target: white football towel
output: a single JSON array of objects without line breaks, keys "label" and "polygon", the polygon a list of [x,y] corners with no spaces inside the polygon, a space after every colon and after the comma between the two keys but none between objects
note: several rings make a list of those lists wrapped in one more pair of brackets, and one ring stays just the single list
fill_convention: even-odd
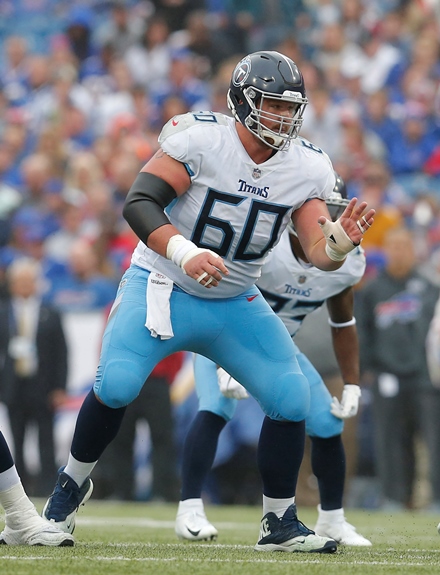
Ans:
[{"label": "white football towel", "polygon": [[173,282],[169,278],[162,274],[157,272],[151,272],[148,281],[146,295],[147,313],[145,326],[149,329],[152,337],[159,337],[163,340],[172,338],[174,335],[171,322],[170,311],[170,298],[173,287]]}]

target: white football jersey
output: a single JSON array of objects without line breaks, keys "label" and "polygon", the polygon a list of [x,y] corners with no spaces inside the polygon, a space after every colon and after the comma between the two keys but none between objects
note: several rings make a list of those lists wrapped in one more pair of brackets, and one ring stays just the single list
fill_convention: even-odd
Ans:
[{"label": "white football jersey", "polygon": [[280,242],[268,257],[262,270],[262,274],[257,284],[265,298],[286,326],[292,338],[300,327],[306,315],[318,308],[329,298],[339,293],[348,287],[357,284],[363,276],[366,265],[365,251],[359,246],[349,253],[344,263],[337,271],[324,271],[298,260],[294,255],[291,248],[288,231],[282,235]]},{"label": "white football jersey", "polygon": [[335,182],[334,172],[328,156],[321,150],[302,138],[295,139],[287,150],[279,151],[262,164],[255,164],[245,150],[237,134],[234,119],[220,113],[200,112],[176,116],[165,125],[159,137],[162,149],[173,158],[184,164],[191,178],[191,184],[187,192],[172,202],[166,209],[167,216],[184,237],[194,242],[198,247],[212,249],[224,259],[230,275],[224,277],[217,288],[208,290],[186,275],[174,263],[159,255],[140,242],[134,252],[132,262],[147,269],[161,272],[188,293],[202,297],[217,298],[233,297],[249,289],[259,277],[261,267],[269,251],[276,245],[292,214],[309,199],[318,198],[325,200],[332,192]]}]

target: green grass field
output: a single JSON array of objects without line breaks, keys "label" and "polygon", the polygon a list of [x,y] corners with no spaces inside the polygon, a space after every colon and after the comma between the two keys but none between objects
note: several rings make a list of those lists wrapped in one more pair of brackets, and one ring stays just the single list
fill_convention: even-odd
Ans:
[{"label": "green grass field", "polygon": [[[78,513],[75,548],[17,547],[0,546],[0,575],[135,575],[139,574],[172,575],[278,575],[290,573],[311,575],[372,574],[440,574],[440,537],[435,530],[440,517],[422,512],[386,514],[374,511],[347,510],[347,519],[356,525],[359,531],[371,539],[374,545],[370,548],[339,548],[337,554],[327,555],[295,553],[258,553],[252,550],[257,539],[261,511],[259,507],[216,506],[207,508],[208,516],[220,531],[218,541],[197,543],[181,542],[174,535],[174,521],[176,506],[168,504],[126,503],[91,501]],[[317,510],[302,508],[299,515],[306,525],[313,527]],[[41,509],[43,501],[36,501],[37,508]]]}]

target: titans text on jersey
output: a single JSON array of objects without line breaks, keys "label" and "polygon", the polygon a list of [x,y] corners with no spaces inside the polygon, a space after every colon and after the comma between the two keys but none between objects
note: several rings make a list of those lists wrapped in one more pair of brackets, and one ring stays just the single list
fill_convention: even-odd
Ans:
[{"label": "titans text on jersey", "polygon": [[239,180],[239,184],[238,189],[239,192],[245,192],[257,195],[266,198],[268,197],[269,187],[270,186],[260,187],[250,184],[243,180]]}]

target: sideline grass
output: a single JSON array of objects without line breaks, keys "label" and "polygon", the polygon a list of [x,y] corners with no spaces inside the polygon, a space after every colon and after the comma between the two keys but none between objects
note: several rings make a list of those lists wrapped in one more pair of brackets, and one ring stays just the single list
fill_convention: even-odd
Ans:
[{"label": "sideline grass", "polygon": [[[345,572],[354,575],[422,574],[437,575],[440,571],[440,538],[435,529],[440,517],[420,512],[416,513],[405,512],[389,514],[373,511],[348,510],[346,514],[349,521],[356,525],[359,531],[371,539],[374,546],[370,548],[339,548],[337,554],[327,555],[293,553],[258,553],[252,550],[257,539],[261,510],[257,507],[218,506],[208,508],[208,517],[218,527],[220,535],[217,542],[190,543],[178,541],[174,534],[174,521],[176,506],[168,504],[124,503],[91,501],[79,511],[75,533],[76,545],[72,548],[18,547],[0,546],[0,575],[262,575],[277,575],[301,571],[309,575],[340,575]],[[309,526],[313,527],[317,510],[302,508],[299,517]],[[41,509],[43,502],[37,502],[37,508]]]}]

